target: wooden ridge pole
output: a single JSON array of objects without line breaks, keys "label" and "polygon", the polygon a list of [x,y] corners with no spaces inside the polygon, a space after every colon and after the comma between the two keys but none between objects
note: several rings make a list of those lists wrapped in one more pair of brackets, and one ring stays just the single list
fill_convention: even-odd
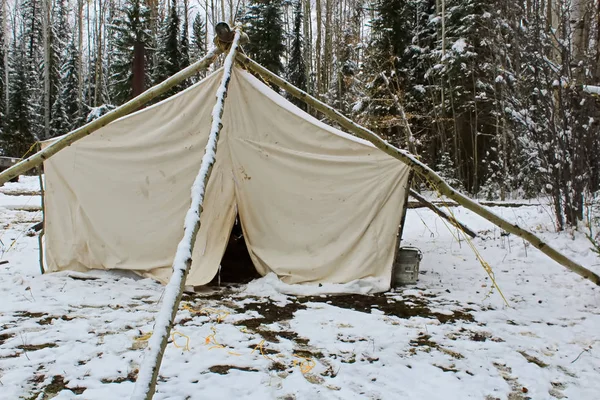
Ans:
[{"label": "wooden ridge pole", "polygon": [[113,121],[126,115],[138,109],[150,101],[192,76],[199,71],[207,68],[213,61],[215,57],[222,53],[220,49],[215,47],[201,59],[162,82],[150,88],[136,97],[117,108],[93,121],[65,135],[50,145],[7,169],[0,174],[0,186],[27,171],[41,164],[46,160],[66,147],[108,124]]},{"label": "wooden ridge pole", "polygon": [[471,237],[474,238],[477,236],[475,232],[468,227],[457,220],[453,216],[449,215],[441,209],[432,203],[427,200],[413,189],[410,189],[410,195],[426,207],[432,210],[434,213],[450,222],[453,225],[458,228]]},{"label": "wooden ridge pole", "polygon": [[322,113],[332,120],[340,124],[343,128],[361,138],[368,141],[387,154],[405,163],[442,194],[491,222],[506,231],[522,238],[530,243],[536,248],[561,265],[600,286],[600,276],[567,257],[552,247],[534,234],[500,217],[471,199],[463,195],[449,185],[434,171],[406,151],[396,148],[371,131],[357,124],[334,109],[305,92],[299,89],[241,53],[238,53],[237,58],[239,62],[250,70],[256,73]]},{"label": "wooden ridge pole", "polygon": [[200,219],[202,211],[205,192],[215,161],[218,138],[222,126],[221,119],[223,114],[225,100],[241,32],[237,30],[235,34],[230,50],[226,58],[221,82],[216,94],[217,100],[212,112],[212,121],[210,133],[199,171],[191,190],[192,201],[185,219],[183,236],[177,248],[172,268],[173,273],[166,287],[161,308],[155,320],[154,330],[149,342],[147,352],[141,365],[131,399],[136,400],[150,400],[154,396],[158,374],[171,329],[180,303],[182,294],[192,261],[192,255],[198,231],[201,223]]}]

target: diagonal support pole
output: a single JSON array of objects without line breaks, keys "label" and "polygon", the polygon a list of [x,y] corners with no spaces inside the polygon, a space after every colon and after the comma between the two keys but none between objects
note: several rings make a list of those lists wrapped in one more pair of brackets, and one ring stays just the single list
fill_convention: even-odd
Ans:
[{"label": "diagonal support pole", "polygon": [[7,169],[0,174],[0,186],[27,171],[34,168],[66,147],[83,138],[110,123],[138,109],[153,99],[161,95],[198,72],[210,66],[215,58],[223,52],[215,46],[206,56],[162,82],[149,89],[117,108],[95,120],[65,135],[50,145]]},{"label": "diagonal support pole", "polygon": [[178,246],[172,266],[173,273],[165,289],[162,306],[155,320],[154,331],[149,341],[148,350],[141,365],[131,400],[150,400],[154,396],[158,374],[171,329],[181,300],[182,294],[192,261],[192,256],[197,234],[200,228],[202,208],[206,189],[215,161],[218,139],[222,126],[221,119],[223,114],[225,100],[241,32],[237,30],[225,61],[222,80],[216,94],[217,100],[213,109],[211,129],[199,172],[191,189],[191,204],[186,216],[184,226],[184,234]]},{"label": "diagonal support pole", "polygon": [[357,124],[337,111],[268,70],[242,53],[238,53],[237,58],[240,63],[246,67],[322,113],[332,120],[337,122],[346,130],[363,139],[368,141],[387,154],[405,163],[441,193],[506,231],[526,240],[539,250],[564,267],[600,286],[600,276],[592,271],[584,267],[558,251],[534,234],[502,218],[476,202],[460,193],[448,184],[434,171],[426,165],[419,161],[409,153],[390,144],[373,132]]}]

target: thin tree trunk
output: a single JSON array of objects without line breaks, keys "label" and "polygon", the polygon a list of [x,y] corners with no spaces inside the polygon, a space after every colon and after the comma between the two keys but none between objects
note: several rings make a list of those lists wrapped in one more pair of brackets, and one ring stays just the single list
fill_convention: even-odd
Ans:
[{"label": "thin tree trunk", "polygon": [[322,90],[325,94],[328,90],[330,85],[330,81],[332,77],[331,73],[332,67],[332,38],[333,34],[332,31],[334,27],[332,25],[332,0],[325,0],[325,36],[324,53],[324,57],[322,61]]},{"label": "thin tree trunk", "polygon": [[0,186],[23,173],[39,165],[64,148],[83,138],[113,121],[126,115],[136,110],[153,99],[161,95],[192,76],[199,71],[208,67],[221,52],[218,48],[213,48],[205,57],[176,74],[112,111],[85,125],[69,133],[49,146],[0,173]]},{"label": "thin tree trunk", "polygon": [[43,7],[42,12],[43,34],[44,48],[44,138],[50,138],[50,114],[51,110],[50,97],[51,88],[50,87],[50,79],[51,49],[50,36],[51,23],[50,18],[52,5],[50,0],[44,0],[42,4]]},{"label": "thin tree trunk", "polygon": [[83,0],[77,0],[78,12],[78,61],[77,65],[78,73],[78,103],[79,111],[82,112],[83,100],[83,35],[83,14],[84,4]]},{"label": "thin tree trunk", "polygon": [[2,8],[3,10],[2,28],[4,39],[3,45],[4,55],[2,62],[4,63],[4,67],[5,97],[5,112],[7,116],[10,112],[9,107],[9,92],[8,88],[10,83],[9,80],[9,73],[8,56],[9,48],[8,44],[9,40],[8,29],[8,17],[7,0],[3,0]]},{"label": "thin tree trunk", "polygon": [[322,64],[321,59],[322,37],[322,11],[321,0],[316,0],[316,21],[317,25],[316,30],[316,46],[315,50],[316,62],[316,89],[315,94],[319,98],[322,91]]},{"label": "thin tree trunk", "polygon": [[[311,93],[313,92],[311,82],[312,60],[312,34],[310,0],[303,0],[304,2],[303,28],[304,32],[304,46],[305,70],[307,86],[307,92]],[[306,111],[310,113],[309,109]]]},{"label": "thin tree trunk", "polygon": [[395,106],[399,111],[405,130],[405,137],[406,149],[412,154],[416,155],[416,148],[414,144],[414,137],[403,106],[400,102],[397,95],[395,94],[385,73],[381,73],[381,75],[387,88],[389,92],[392,97],[393,102]]},{"label": "thin tree trunk", "polygon": [[237,30],[230,50],[225,62],[221,83],[216,95],[217,101],[213,109],[211,129],[199,172],[192,188],[192,202],[185,219],[183,237],[180,242],[175,255],[173,265],[173,273],[166,287],[162,306],[155,320],[154,332],[149,341],[148,351],[141,365],[131,400],[151,400],[154,394],[158,374],[173,322],[177,312],[188,273],[191,266],[193,250],[201,223],[201,217],[205,192],[215,161],[219,134],[222,128],[221,118],[224,110],[225,100],[241,32]]},{"label": "thin tree trunk", "polygon": [[[103,74],[102,76],[103,54],[103,38],[102,40],[103,33],[104,7],[101,0],[98,0],[98,8],[95,12],[95,25],[96,49],[95,76],[94,105],[99,105],[102,101],[101,97]],[[96,9],[96,2],[94,2],[94,6]]]},{"label": "thin tree trunk", "polygon": [[565,256],[533,234],[515,224],[505,220],[460,193],[449,185],[434,171],[408,153],[393,146],[371,131],[355,123],[332,108],[269,71],[252,60],[245,55],[238,53],[238,60],[251,70],[257,73],[264,78],[283,89],[295,97],[307,103],[350,132],[368,141],[387,154],[407,164],[426,181],[432,185],[441,193],[496,225],[502,229],[526,240],[545,254],[563,266],[600,286],[600,276]]}]

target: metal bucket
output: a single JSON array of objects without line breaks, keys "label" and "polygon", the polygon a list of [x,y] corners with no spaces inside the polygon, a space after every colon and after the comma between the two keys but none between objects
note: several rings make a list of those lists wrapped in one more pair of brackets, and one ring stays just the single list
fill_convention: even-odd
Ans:
[{"label": "metal bucket", "polygon": [[395,286],[413,284],[417,283],[419,272],[419,266],[423,256],[422,252],[417,247],[410,247],[400,247],[397,254],[393,267],[392,285]]}]

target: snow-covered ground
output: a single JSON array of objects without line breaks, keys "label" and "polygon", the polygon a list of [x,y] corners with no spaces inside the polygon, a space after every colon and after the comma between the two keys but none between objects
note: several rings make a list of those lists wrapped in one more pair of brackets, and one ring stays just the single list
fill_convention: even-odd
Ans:
[{"label": "snow-covered ground", "polygon": [[[169,344],[163,362],[155,399],[549,399],[599,399],[600,386],[600,290],[513,236],[502,236],[497,228],[464,209],[452,208],[458,218],[481,234],[474,244],[494,270],[496,279],[510,306],[506,306],[497,291],[490,293],[491,281],[466,242],[458,242],[442,221],[426,209],[409,209],[403,244],[417,246],[424,252],[419,283],[379,295],[291,296],[278,293],[279,284],[270,276],[239,287],[217,289],[185,298],[176,320],[174,342]],[[23,211],[21,205],[39,206],[39,196],[31,196],[37,178],[27,177],[0,188],[1,258],[10,262],[0,266],[0,399],[112,399],[129,398],[164,287],[150,280],[109,273],[84,275],[75,273],[39,274],[38,237],[28,235],[27,229],[41,218],[40,211]],[[569,256],[600,273],[600,258],[593,254],[583,234],[554,234],[550,208],[527,205],[516,208],[492,208],[495,212],[535,231]]]}]

